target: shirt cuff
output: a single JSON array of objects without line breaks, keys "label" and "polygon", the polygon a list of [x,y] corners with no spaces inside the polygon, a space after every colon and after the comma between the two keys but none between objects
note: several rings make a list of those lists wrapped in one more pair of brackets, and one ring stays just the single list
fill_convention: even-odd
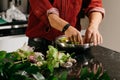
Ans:
[{"label": "shirt cuff", "polygon": [[53,7],[47,10],[47,15],[51,14],[55,14],[59,16],[59,10],[56,8]]},{"label": "shirt cuff", "polygon": [[100,12],[102,15],[103,18],[105,15],[105,9],[100,7],[94,7],[96,8],[92,8],[88,13],[88,15],[92,12]]}]

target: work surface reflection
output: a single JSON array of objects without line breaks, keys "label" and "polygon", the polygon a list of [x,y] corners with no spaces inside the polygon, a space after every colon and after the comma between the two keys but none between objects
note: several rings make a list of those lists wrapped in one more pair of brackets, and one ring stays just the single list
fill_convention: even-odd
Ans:
[{"label": "work surface reflection", "polygon": [[[90,78],[89,80],[92,80],[92,78],[97,80],[102,80],[100,79],[104,78],[104,80],[119,80],[120,78],[120,71],[119,73],[120,67],[119,68],[120,62],[120,53],[117,52],[106,48],[99,46],[95,46],[97,47],[91,47],[87,49],[78,51],[75,52],[75,55],[73,55],[74,57],[77,61],[77,62],[72,68],[68,69],[68,80],[87,80],[89,78]],[[66,70],[67,69],[58,71],[60,73],[66,71]]]}]

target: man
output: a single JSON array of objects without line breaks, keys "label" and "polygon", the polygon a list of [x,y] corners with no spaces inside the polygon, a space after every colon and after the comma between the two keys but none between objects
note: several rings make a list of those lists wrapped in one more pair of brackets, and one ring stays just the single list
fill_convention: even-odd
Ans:
[{"label": "man", "polygon": [[[30,4],[30,14],[28,22],[28,27],[26,33],[26,34],[29,38],[28,44],[29,46],[33,46],[35,47],[35,51],[42,51],[44,54],[47,49],[47,47],[50,43],[51,45],[51,41],[54,41],[56,37],[57,37],[64,34],[70,41],[79,42],[80,44],[89,43],[92,41],[95,44],[93,45],[98,45],[102,43],[103,42],[101,34],[100,34],[98,29],[101,21],[104,16],[105,10],[104,12],[104,8],[102,8],[102,0],[29,0]],[[84,14],[88,16],[89,20],[89,26],[87,27],[84,41],[80,33],[81,28],[80,25],[80,19],[81,11],[85,13]]]}]

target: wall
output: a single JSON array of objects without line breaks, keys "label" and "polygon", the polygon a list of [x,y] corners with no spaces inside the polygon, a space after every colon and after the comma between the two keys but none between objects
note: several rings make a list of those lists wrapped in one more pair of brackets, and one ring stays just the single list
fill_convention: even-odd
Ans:
[{"label": "wall", "polygon": [[100,32],[102,33],[104,41],[102,45],[103,46],[119,52],[120,52],[120,0],[103,0],[103,4],[106,11],[106,14],[104,19],[102,23],[100,28]]}]

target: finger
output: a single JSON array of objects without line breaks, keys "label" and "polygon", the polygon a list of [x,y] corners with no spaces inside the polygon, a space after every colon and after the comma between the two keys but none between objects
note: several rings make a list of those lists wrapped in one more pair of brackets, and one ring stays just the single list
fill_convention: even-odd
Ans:
[{"label": "finger", "polygon": [[85,43],[90,43],[91,38],[92,34],[90,33],[86,33],[85,38]]},{"label": "finger", "polygon": [[97,44],[102,44],[103,43],[103,39],[101,33],[99,36],[99,43]]},{"label": "finger", "polygon": [[87,43],[93,43],[94,41],[94,35],[92,33],[90,39],[89,37],[89,42]]},{"label": "finger", "polygon": [[76,34],[74,37],[73,35],[73,41],[74,43],[78,42],[78,39]]},{"label": "finger", "polygon": [[76,37],[76,42],[80,43],[79,38],[79,34],[77,34]]},{"label": "finger", "polygon": [[100,43],[100,37],[101,39],[100,35],[96,35],[97,42],[96,45],[99,45]]},{"label": "finger", "polygon": [[72,43],[74,43],[74,38],[75,38],[72,34],[71,39]]},{"label": "finger", "polygon": [[69,41],[72,43],[74,43],[74,36],[72,35],[73,36],[69,37]]},{"label": "finger", "polygon": [[97,45],[101,44],[102,42],[102,37],[99,33],[99,35],[97,35]]},{"label": "finger", "polygon": [[103,39],[101,34],[100,36],[100,44],[104,43],[103,42]]},{"label": "finger", "polygon": [[95,38],[97,38],[95,33],[94,35],[93,33],[93,43],[96,47],[97,43],[97,39]]},{"label": "finger", "polygon": [[72,42],[72,38],[70,37],[68,37],[68,39],[71,43]]},{"label": "finger", "polygon": [[79,41],[82,46],[83,44],[83,40],[81,35],[79,33],[77,37],[78,37],[77,40],[78,38],[78,43]]}]

